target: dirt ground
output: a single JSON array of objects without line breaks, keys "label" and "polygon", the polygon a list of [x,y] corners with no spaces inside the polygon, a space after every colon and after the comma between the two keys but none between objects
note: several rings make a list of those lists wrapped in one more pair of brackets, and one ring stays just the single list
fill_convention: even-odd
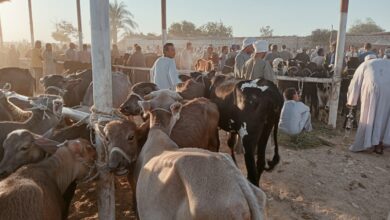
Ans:
[{"label": "dirt ground", "polygon": [[[271,220],[307,219],[336,219],[340,220],[351,219],[383,220],[390,219],[390,148],[385,149],[384,156],[369,152],[359,153],[352,153],[348,149],[354,137],[354,133],[350,133],[349,137],[344,137],[344,130],[340,129],[334,131],[321,133],[320,138],[327,141],[328,145],[320,145],[309,148],[291,147],[285,140],[280,145],[281,161],[273,172],[262,174],[261,189],[267,194],[267,217]],[[97,219],[96,188],[96,183],[80,184],[76,192],[69,219],[73,220],[80,219]],[[116,182],[116,219],[134,219],[134,214],[131,210],[131,192],[125,177],[117,177]],[[222,152],[229,152],[226,143],[226,132],[220,132]],[[246,176],[246,172],[243,155],[237,155],[238,165]],[[272,149],[268,149],[269,157],[272,157]]]}]

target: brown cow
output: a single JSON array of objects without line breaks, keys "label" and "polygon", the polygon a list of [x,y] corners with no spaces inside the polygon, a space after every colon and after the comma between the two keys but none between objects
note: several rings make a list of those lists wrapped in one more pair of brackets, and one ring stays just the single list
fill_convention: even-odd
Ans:
[{"label": "brown cow", "polygon": [[9,118],[5,121],[17,121],[21,122],[25,121],[29,118],[31,117],[32,113],[31,111],[25,111],[21,109],[9,101],[4,92],[0,90],[0,120],[4,120],[3,117],[6,116]]},{"label": "brown cow", "polygon": [[71,183],[76,180],[84,180],[91,177],[95,168],[94,163],[96,156],[95,150],[84,140],[74,140],[68,142],[62,147],[50,158],[39,163],[25,166],[4,180],[0,182],[0,215],[2,219],[24,220],[28,219],[35,220],[56,220],[62,219],[64,210],[64,203],[62,195]]}]

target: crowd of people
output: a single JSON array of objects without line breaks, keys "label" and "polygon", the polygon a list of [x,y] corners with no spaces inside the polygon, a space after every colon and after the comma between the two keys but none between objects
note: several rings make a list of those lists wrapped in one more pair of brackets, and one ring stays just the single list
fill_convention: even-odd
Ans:
[{"label": "crowd of people", "polygon": [[[123,64],[134,67],[146,67],[145,53],[154,53],[159,57],[154,63],[148,75],[141,71],[135,71],[131,80],[136,82],[143,81],[152,81],[161,89],[175,89],[176,85],[180,82],[178,70],[194,70],[195,60],[202,59],[212,62],[214,70],[219,71],[225,66],[228,59],[235,59],[232,74],[236,78],[249,80],[264,78],[276,83],[276,74],[271,65],[276,58],[285,61],[293,59],[306,63],[313,62],[319,67],[327,66],[331,68],[334,66],[337,46],[336,42],[330,44],[329,49],[318,46],[312,49],[302,48],[296,51],[292,51],[282,44],[280,51],[277,44],[270,44],[265,40],[258,40],[249,37],[244,39],[241,45],[236,45],[215,47],[211,44],[205,47],[195,47],[188,41],[183,49],[176,49],[174,44],[167,42],[160,51],[159,46],[147,46],[144,50],[140,45],[136,44],[125,51],[121,51],[116,44],[112,45],[111,56],[113,62],[124,57]],[[26,57],[30,58],[30,66],[34,76],[39,78],[46,74],[57,74],[56,64],[58,60],[91,63],[91,57],[90,46],[84,44],[79,51],[74,43],[69,43],[68,48],[65,44],[62,48],[55,44],[46,43],[43,50],[41,41],[36,41],[34,47],[28,51],[25,47],[10,45],[5,60],[5,66],[18,66],[21,54],[25,53]],[[285,103],[281,113],[280,130],[289,135],[297,135],[304,131],[312,131],[310,109],[301,102],[297,91],[291,87],[284,91]],[[360,63],[379,58],[387,60],[390,58],[390,49],[375,48],[369,43],[365,43],[363,47],[359,49],[353,45],[349,46],[345,54],[345,62],[351,59],[358,59]],[[372,69],[363,69],[361,64],[352,81],[348,95],[348,105],[357,105],[358,96],[368,88],[362,88],[363,72],[368,71],[375,75],[378,68]],[[368,130],[359,126],[358,133],[367,136],[364,140],[357,139],[352,150],[360,150],[359,146],[381,146],[385,143],[390,143],[390,141],[384,141],[380,138],[385,136],[377,130],[379,137],[374,136],[374,141],[367,143],[368,134],[362,134]],[[364,116],[365,107],[362,111]],[[384,71],[382,67],[380,71]]]}]

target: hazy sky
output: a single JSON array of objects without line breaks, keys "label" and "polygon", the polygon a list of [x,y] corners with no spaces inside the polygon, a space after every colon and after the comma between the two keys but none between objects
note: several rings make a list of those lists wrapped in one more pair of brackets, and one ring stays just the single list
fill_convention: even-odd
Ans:
[{"label": "hazy sky", "polygon": [[[331,25],[338,29],[340,0],[195,0],[167,0],[167,21],[168,25],[173,22],[185,20],[193,22],[197,25],[201,25],[209,21],[220,21],[233,27],[233,36],[258,36],[260,27],[270,25],[274,30],[274,35],[309,35],[315,28],[323,28],[330,29]],[[51,33],[54,29],[54,23],[61,20],[71,21],[76,27],[76,0],[32,0],[35,34],[36,39],[52,42]],[[29,31],[28,8],[27,0],[11,0],[11,2],[0,4],[0,14],[2,21],[4,41],[20,41],[24,39],[29,40]],[[348,26],[358,19],[363,19],[370,17],[386,30],[390,32],[390,0],[350,0]],[[160,0],[123,0],[135,17],[135,21],[139,24],[139,32],[161,33],[160,6]],[[88,43],[90,40],[90,23],[89,0],[81,0],[83,22],[84,38]]]}]

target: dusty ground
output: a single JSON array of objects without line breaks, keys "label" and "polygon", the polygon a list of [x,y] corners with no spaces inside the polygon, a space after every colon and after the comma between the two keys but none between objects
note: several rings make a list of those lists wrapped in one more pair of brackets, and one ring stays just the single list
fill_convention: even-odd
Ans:
[{"label": "dusty ground", "polygon": [[[386,220],[390,213],[390,148],[386,149],[384,155],[378,155],[370,152],[360,153],[352,153],[348,151],[348,147],[351,143],[354,136],[353,132],[349,137],[344,137],[344,131],[340,129],[335,131],[321,130],[320,134],[314,133],[327,142],[329,146],[321,144],[310,147],[300,148],[299,143],[293,147],[285,147],[290,145],[287,139],[282,141],[280,153],[282,158],[274,172],[262,174],[261,187],[267,195],[267,211],[268,219],[278,220],[301,219],[353,219]],[[97,219],[96,190],[95,183],[79,185],[74,201],[69,219]],[[131,207],[131,193],[125,177],[121,177],[116,179],[116,212],[117,219],[134,219],[134,213],[130,211]],[[238,164],[245,175],[246,171],[242,154],[238,156]],[[222,151],[227,152],[225,132],[221,132]],[[316,129],[323,129],[318,123]],[[272,148],[267,152],[272,153]]]}]

